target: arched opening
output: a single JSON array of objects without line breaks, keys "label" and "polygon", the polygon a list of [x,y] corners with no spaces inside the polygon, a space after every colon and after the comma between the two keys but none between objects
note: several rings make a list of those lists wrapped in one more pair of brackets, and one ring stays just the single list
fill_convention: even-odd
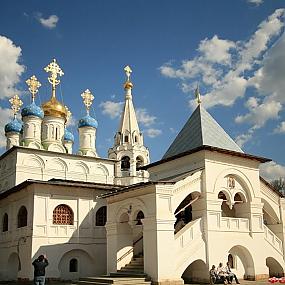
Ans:
[{"label": "arched opening", "polygon": [[141,211],[139,211],[136,217],[136,223],[137,221],[136,225],[142,225],[142,221],[140,220],[144,219],[144,213]]},{"label": "arched opening", "polygon": [[19,210],[17,219],[18,223],[17,221],[17,227],[19,228],[27,226],[27,210],[25,206],[21,206],[21,208]]},{"label": "arched opening", "polygon": [[128,156],[124,156],[123,158],[122,156],[121,163],[121,170],[126,171],[128,171],[130,168],[130,158]]},{"label": "arched opening", "polygon": [[18,272],[20,268],[21,268],[20,263],[19,255],[17,253],[13,253],[9,256],[8,261],[7,276],[9,281],[12,281],[17,280],[18,276]]},{"label": "arched opening", "polygon": [[278,234],[278,232],[282,232],[281,227],[282,229],[282,223],[281,225],[280,220],[276,213],[269,203],[264,199],[262,199],[263,207],[263,220],[265,225],[276,234]]},{"label": "arched opening", "polygon": [[72,258],[69,263],[69,272],[78,272],[78,260],[76,258]]},{"label": "arched opening", "polygon": [[192,193],[191,193],[181,202],[177,208],[174,213],[176,218],[176,220],[174,224],[175,233],[179,232],[183,227],[194,219],[198,218],[199,217],[193,215],[196,209],[195,204],[195,203],[198,199],[200,194],[198,192],[194,192]]},{"label": "arched opening", "polygon": [[105,206],[101,206],[103,207],[100,207],[96,213],[96,226],[105,226],[107,219],[107,207]]},{"label": "arched opening", "polygon": [[136,170],[138,170],[138,168],[143,166],[144,164],[143,158],[139,156],[136,158]]},{"label": "arched opening", "polygon": [[4,232],[8,231],[8,215],[6,212],[3,217],[2,226],[2,232]]},{"label": "arched opening", "polygon": [[268,267],[269,271],[269,277],[284,277],[284,271],[282,267],[279,263],[278,261],[271,257],[267,257],[269,258],[266,258],[266,266]]},{"label": "arched opening", "polygon": [[228,257],[228,261],[227,261],[229,265],[230,268],[234,268],[234,259],[232,254],[229,254]]},{"label": "arched opening", "polygon": [[138,138],[135,134],[134,140],[136,144],[138,142]]},{"label": "arched opening", "polygon": [[251,254],[248,249],[242,246],[238,245],[233,247],[229,250],[229,255],[231,255],[236,262],[238,266],[236,273],[237,275],[242,276],[245,278],[243,279],[254,280],[255,278],[255,273],[254,262]]},{"label": "arched opening", "polygon": [[128,143],[129,141],[129,137],[130,136],[126,135],[124,137],[124,142]]},{"label": "arched opening", "polygon": [[197,261],[192,262],[186,269],[182,275],[182,279],[183,279],[185,284],[196,283],[209,283],[209,274],[207,266],[204,261],[200,260],[195,260]]},{"label": "arched opening", "polygon": [[104,256],[100,256],[100,261],[96,265],[92,257],[86,251],[79,249],[73,249],[73,250],[66,252],[60,259],[58,267],[60,274],[60,279],[65,280],[77,280],[82,277],[91,276],[97,276],[104,273],[104,268],[103,270],[102,265],[100,269],[100,263],[101,262],[105,262]]},{"label": "arched opening", "polygon": [[73,225],[74,223],[73,213],[72,209],[68,206],[64,204],[59,204],[53,211],[53,224],[64,225]]}]

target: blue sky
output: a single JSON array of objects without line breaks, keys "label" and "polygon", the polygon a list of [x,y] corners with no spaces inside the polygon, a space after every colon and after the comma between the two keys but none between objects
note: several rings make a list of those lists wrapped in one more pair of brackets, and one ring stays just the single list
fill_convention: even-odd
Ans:
[{"label": "blue sky", "polygon": [[[203,105],[232,137],[240,144],[245,152],[272,158],[273,162],[262,167],[263,175],[268,179],[285,175],[285,109],[285,69],[284,0],[252,0],[148,1],[19,1],[12,0],[1,3],[0,20],[0,118],[1,129],[9,121],[8,100],[15,92],[21,95],[25,105],[30,99],[26,92],[25,80],[35,73],[42,85],[37,100],[38,105],[48,99],[51,91],[43,68],[55,57],[66,75],[61,78],[61,84],[57,92],[59,100],[63,97],[64,102],[73,113],[73,123],[68,127],[76,136],[75,153],[78,145],[76,122],[85,112],[80,95],[88,87],[95,97],[91,114],[96,115],[99,124],[97,134],[97,151],[101,157],[106,157],[108,148],[113,145],[113,137],[118,127],[118,120],[124,97],[123,83],[125,79],[123,69],[126,64],[132,66],[133,98],[138,114],[141,129],[144,133],[145,145],[149,147],[152,161],[159,160],[192,112],[195,105],[193,98],[194,89],[199,81]],[[5,139],[1,130],[0,145],[5,146]]]}]

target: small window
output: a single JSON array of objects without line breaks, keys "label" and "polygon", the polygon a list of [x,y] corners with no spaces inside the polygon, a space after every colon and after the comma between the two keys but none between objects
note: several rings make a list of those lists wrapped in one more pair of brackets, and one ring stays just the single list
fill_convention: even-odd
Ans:
[{"label": "small window", "polygon": [[136,160],[136,170],[138,170],[138,168],[143,166],[144,164],[143,159],[141,157],[137,157]]},{"label": "small window", "polygon": [[135,136],[135,137],[135,141],[137,144],[138,140],[137,136]]},{"label": "small window", "polygon": [[25,206],[21,206],[21,207],[18,213],[18,228],[24,227],[27,226],[27,210]]},{"label": "small window", "polygon": [[74,258],[70,260],[69,265],[69,272],[78,272],[78,260]]},{"label": "small window", "polygon": [[136,220],[137,221],[136,225],[142,225],[142,221],[140,220],[144,219],[144,213],[141,211],[139,211],[137,215]]},{"label": "small window", "polygon": [[73,225],[73,213],[72,209],[68,206],[64,204],[61,204],[56,207],[53,212],[53,224],[68,225]]},{"label": "small window", "polygon": [[218,199],[221,199],[225,201],[227,200],[226,196],[221,190],[218,195]]},{"label": "small window", "polygon": [[126,135],[124,138],[125,143],[126,142],[129,142],[129,137]]},{"label": "small window", "polygon": [[130,158],[128,156],[124,156],[123,158],[122,156],[121,163],[121,169],[124,170],[129,170],[130,168]]},{"label": "small window", "polygon": [[3,217],[2,231],[4,232],[8,231],[8,215],[6,212]]},{"label": "small window", "polygon": [[108,207],[104,206],[100,208],[99,208],[97,212],[96,213],[96,226],[105,226],[107,218],[107,208]]}]

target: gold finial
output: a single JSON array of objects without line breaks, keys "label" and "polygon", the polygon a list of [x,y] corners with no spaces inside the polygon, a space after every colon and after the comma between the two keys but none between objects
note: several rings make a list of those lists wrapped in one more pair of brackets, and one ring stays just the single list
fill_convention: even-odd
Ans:
[{"label": "gold finial", "polygon": [[94,96],[92,94],[89,89],[86,89],[81,95],[82,99],[83,97],[83,102],[86,108],[87,114],[89,114],[90,107],[92,104],[93,99],[94,101]]},{"label": "gold finial", "polygon": [[197,103],[200,104],[201,104],[201,97],[199,89],[199,85],[197,83],[197,88],[195,90],[195,98],[197,99]]},{"label": "gold finial", "polygon": [[67,116],[66,114],[66,122],[64,123],[68,124],[69,121],[72,115],[72,114],[68,107],[66,105],[65,107]]},{"label": "gold finial", "polygon": [[125,82],[124,87],[126,89],[131,89],[133,86],[132,82],[130,80],[130,76],[132,72],[131,68],[129,68],[131,67],[127,65],[124,69],[125,72],[127,77],[127,81]]},{"label": "gold finial", "polygon": [[38,88],[42,87],[41,86],[41,84],[37,79],[35,75],[31,76],[27,81],[26,79],[26,83],[29,87],[29,90],[32,95],[32,102],[34,102],[36,94],[38,93]]},{"label": "gold finial", "polygon": [[16,118],[17,113],[19,112],[20,108],[23,104],[22,100],[21,100],[17,94],[13,96],[9,101],[11,105],[11,109],[12,109],[14,114],[14,118]]},{"label": "gold finial", "polygon": [[62,70],[58,64],[57,65],[56,59],[52,59],[54,60],[47,66],[43,69],[47,72],[50,72],[50,77],[48,77],[48,80],[49,82],[52,86],[52,97],[55,97],[55,92],[56,84],[57,86],[60,82],[60,81],[57,77],[57,75],[61,76],[65,74],[63,72]]}]

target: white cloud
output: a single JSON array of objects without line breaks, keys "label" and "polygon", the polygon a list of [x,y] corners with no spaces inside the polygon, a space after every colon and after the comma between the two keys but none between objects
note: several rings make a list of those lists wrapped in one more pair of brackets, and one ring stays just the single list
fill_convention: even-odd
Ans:
[{"label": "white cloud", "polygon": [[278,134],[285,133],[285,121],[281,122],[274,130],[274,133],[280,133]]},{"label": "white cloud", "polygon": [[0,105],[0,148],[5,147],[6,145],[6,140],[4,128],[7,123],[10,122],[13,116],[11,109],[2,108]]},{"label": "white cloud", "polygon": [[136,114],[138,122],[144,125],[145,126],[149,126],[155,123],[156,117],[149,114],[148,115],[148,111],[144,108],[139,108],[136,110]]},{"label": "white cloud", "polygon": [[274,179],[279,179],[280,177],[284,178],[285,176],[285,166],[275,163],[277,162],[272,161],[261,165],[260,168],[260,173],[262,177],[269,181],[276,180]]},{"label": "white cloud", "polygon": [[252,139],[255,129],[254,128],[250,128],[247,132],[239,135],[235,138],[235,141],[240,147],[241,148],[249,141]]},{"label": "white cloud", "polygon": [[100,107],[102,108],[102,112],[103,114],[108,116],[112,119],[119,117],[122,111],[123,105],[125,103],[121,102],[105,101],[106,102],[101,102],[99,106]]},{"label": "white cloud", "polygon": [[7,97],[11,97],[19,91],[16,88],[16,84],[20,82],[20,77],[25,70],[25,65],[20,64],[22,52],[21,48],[16,46],[9,38],[0,35],[0,99],[3,99]]},{"label": "white cloud", "polygon": [[44,18],[43,17],[41,13],[39,13],[36,18],[37,18],[40,23],[46,28],[51,29],[55,28],[59,20],[59,17],[56,15],[51,15],[47,18],[46,19]]},{"label": "white cloud", "polygon": [[200,42],[198,50],[202,53],[207,61],[219,63],[230,64],[231,62],[231,55],[229,52],[230,49],[236,47],[235,43],[231,41],[227,40],[219,39],[217,35],[216,35],[211,39],[205,39]]},{"label": "white cloud", "polygon": [[263,0],[248,0],[248,2],[256,5],[257,6],[258,6],[263,3]]},{"label": "white cloud", "polygon": [[159,129],[149,128],[151,129],[148,129],[144,130],[144,132],[146,135],[147,136],[151,138],[154,138],[162,134],[162,131]]},{"label": "white cloud", "polygon": [[273,101],[265,101],[260,104],[259,105],[259,100],[256,98],[252,97],[246,102],[246,106],[249,108],[250,112],[244,115],[240,115],[235,118],[235,122],[238,123],[248,123],[252,125],[254,129],[260,128],[265,125],[266,122],[270,119],[277,119],[278,115],[282,108],[282,106],[279,102]]},{"label": "white cloud", "polygon": [[[280,34],[284,25],[284,9],[278,9],[259,25],[255,33],[250,37],[248,41],[239,41],[235,42],[225,39],[220,39],[215,35],[210,39],[205,39],[200,42],[197,56],[191,59],[182,61],[181,65],[177,68],[173,66],[173,63],[168,63],[163,65],[159,68],[162,75],[171,78],[176,78],[181,80],[181,88],[184,92],[193,93],[193,81],[199,81],[201,85],[206,87],[207,93],[202,98],[203,106],[207,108],[218,105],[232,106],[238,98],[243,97],[249,84],[257,87],[261,80],[253,80],[248,72],[253,72],[256,68],[261,67],[264,63],[263,58],[266,53],[271,47],[273,39],[276,39]],[[279,48],[279,57],[284,56],[284,49]],[[259,74],[264,74],[265,70],[261,70]],[[282,77],[283,71],[278,77]],[[194,104],[190,101],[190,107]],[[280,69],[285,67],[280,65]]]}]

